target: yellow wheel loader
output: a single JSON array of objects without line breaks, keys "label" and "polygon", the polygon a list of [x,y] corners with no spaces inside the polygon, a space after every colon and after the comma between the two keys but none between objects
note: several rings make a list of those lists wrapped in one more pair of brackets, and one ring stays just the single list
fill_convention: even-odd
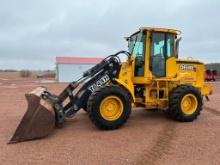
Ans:
[{"label": "yellow wheel loader", "polygon": [[[128,51],[121,51],[107,57],[102,61],[84,73],[82,77],[78,81],[70,83],[58,96],[50,93],[46,88],[39,87],[30,93],[26,94],[28,105],[28,109],[16,130],[9,143],[14,143],[39,138],[46,136],[57,126],[59,127],[68,118],[72,118],[81,108],[88,112],[89,117],[96,127],[106,130],[116,129],[122,126],[128,120],[132,107],[143,107],[147,110],[154,110],[161,109],[172,118],[178,121],[185,122],[192,121],[198,117],[203,107],[203,96],[207,96],[212,93],[212,86],[205,84],[204,79],[205,68],[203,63],[197,60],[191,58],[183,59],[178,58],[179,37],[180,31],[171,29],[143,27],[126,39],[128,43]],[[119,55],[124,54],[128,56],[127,61],[121,63]]]}]

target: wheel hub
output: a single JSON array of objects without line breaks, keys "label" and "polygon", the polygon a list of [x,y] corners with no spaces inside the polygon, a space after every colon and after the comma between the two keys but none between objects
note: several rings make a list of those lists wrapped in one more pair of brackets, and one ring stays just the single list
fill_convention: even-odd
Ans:
[{"label": "wheel hub", "polygon": [[123,104],[120,98],[116,96],[110,96],[106,97],[106,98],[102,100],[100,107],[100,113],[102,117],[106,120],[112,121],[113,120],[117,120],[121,115],[123,111]]},{"label": "wheel hub", "polygon": [[196,110],[198,105],[198,102],[196,96],[192,94],[189,94],[185,95],[182,99],[181,104],[181,108],[184,114],[189,115],[193,114]]}]

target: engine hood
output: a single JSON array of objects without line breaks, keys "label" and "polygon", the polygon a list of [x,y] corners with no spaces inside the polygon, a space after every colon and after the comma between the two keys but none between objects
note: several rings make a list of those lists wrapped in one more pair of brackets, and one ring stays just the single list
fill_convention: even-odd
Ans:
[{"label": "engine hood", "polygon": [[191,58],[188,58],[184,59],[177,59],[176,63],[177,61],[177,65],[178,63],[181,64],[204,64],[204,63],[198,60],[195,60]]}]

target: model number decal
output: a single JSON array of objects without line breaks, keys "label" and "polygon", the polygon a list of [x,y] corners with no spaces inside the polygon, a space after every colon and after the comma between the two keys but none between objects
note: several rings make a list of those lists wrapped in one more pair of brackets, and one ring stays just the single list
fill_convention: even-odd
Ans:
[{"label": "model number decal", "polygon": [[186,65],[182,64],[184,65],[180,65],[180,70],[187,70],[196,71],[196,68],[192,65]]},{"label": "model number decal", "polygon": [[93,92],[104,84],[111,79],[110,78],[108,75],[106,75],[102,77],[97,81],[89,87],[87,88],[92,92]]}]

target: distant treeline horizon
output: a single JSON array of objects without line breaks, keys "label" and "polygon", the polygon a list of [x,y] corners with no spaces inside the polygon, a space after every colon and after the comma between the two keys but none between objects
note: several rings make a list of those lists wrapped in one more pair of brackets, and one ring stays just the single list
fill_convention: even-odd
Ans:
[{"label": "distant treeline horizon", "polygon": [[208,70],[216,70],[219,75],[220,71],[220,63],[209,63],[205,65],[207,71]]},{"label": "distant treeline horizon", "polygon": [[17,72],[24,71],[37,72],[53,72],[56,70],[54,69],[55,70],[50,69],[40,70],[26,69],[0,69],[0,72]]},{"label": "distant treeline horizon", "polygon": [[[55,72],[55,69],[46,69],[42,70],[26,69],[0,69],[0,72],[18,72],[23,71],[38,72]],[[220,73],[220,63],[218,62],[216,63],[209,63],[205,64],[206,71],[207,70],[217,70],[218,73]]]}]

